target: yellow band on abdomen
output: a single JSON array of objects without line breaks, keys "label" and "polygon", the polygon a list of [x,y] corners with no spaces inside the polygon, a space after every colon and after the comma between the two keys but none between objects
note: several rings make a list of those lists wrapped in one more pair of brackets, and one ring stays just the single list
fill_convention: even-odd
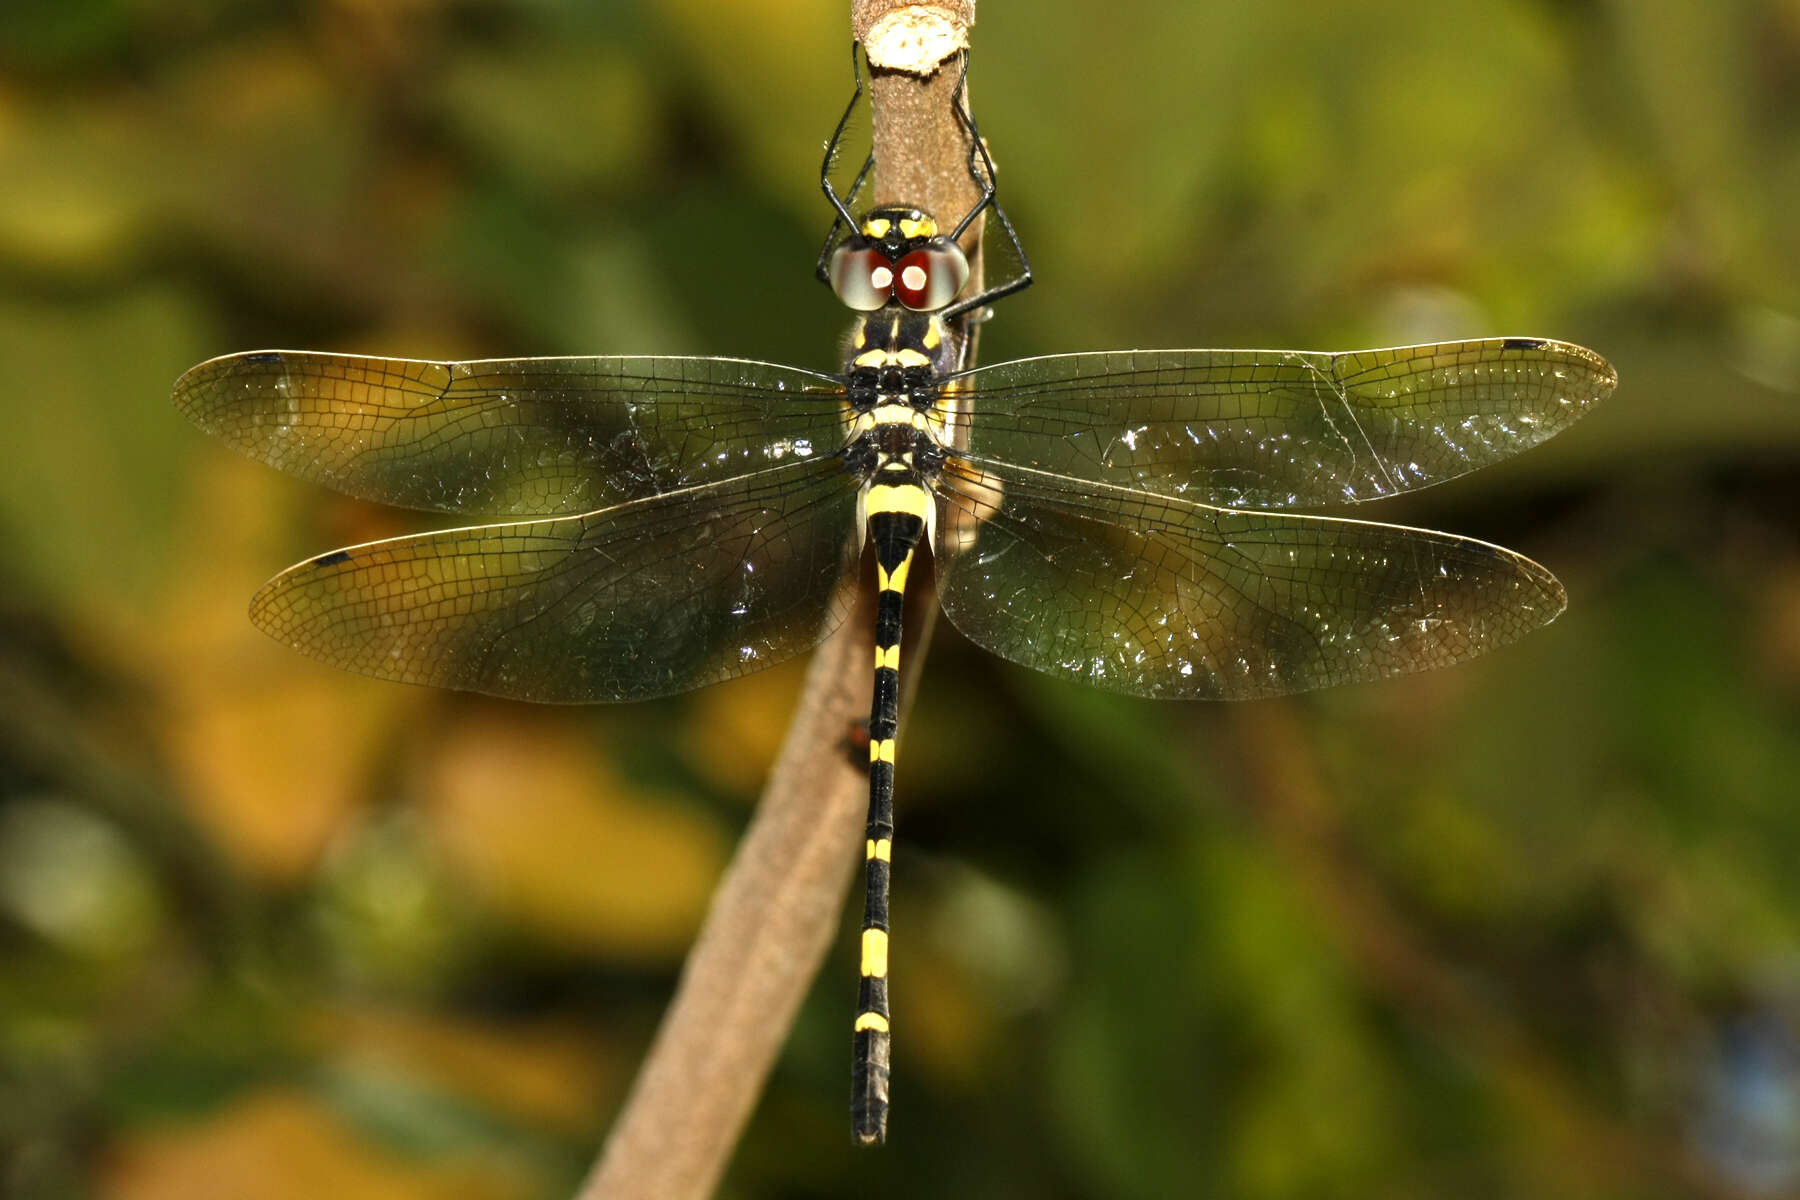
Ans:
[{"label": "yellow band on abdomen", "polygon": [[862,949],[861,974],[866,977],[881,978],[886,977],[888,966],[888,934],[880,929],[864,929],[862,936]]},{"label": "yellow band on abdomen", "polygon": [[924,520],[927,510],[927,492],[921,485],[910,484],[875,484],[869,487],[867,495],[867,512],[871,514],[884,513],[895,513],[914,516]]}]

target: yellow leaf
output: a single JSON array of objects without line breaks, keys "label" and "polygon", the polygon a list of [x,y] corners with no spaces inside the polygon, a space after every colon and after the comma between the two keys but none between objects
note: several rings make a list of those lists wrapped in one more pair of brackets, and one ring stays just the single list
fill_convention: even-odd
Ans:
[{"label": "yellow leaf", "polygon": [[529,1194],[524,1180],[472,1161],[434,1161],[388,1153],[362,1139],[304,1093],[284,1089],[271,1089],[247,1096],[203,1123],[132,1134],[114,1148],[97,1192],[111,1200],[397,1200],[505,1200]]},{"label": "yellow leaf", "polygon": [[673,798],[660,799],[628,787],[585,741],[589,736],[585,723],[566,714],[483,707],[461,717],[430,752],[425,788],[433,829],[446,853],[499,908],[547,937],[629,958],[653,961],[679,958],[691,940],[724,862],[726,850],[718,829]]}]

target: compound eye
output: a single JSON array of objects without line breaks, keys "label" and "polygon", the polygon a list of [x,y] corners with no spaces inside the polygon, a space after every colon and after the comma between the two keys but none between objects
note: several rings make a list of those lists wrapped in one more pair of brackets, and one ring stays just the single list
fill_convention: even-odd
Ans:
[{"label": "compound eye", "polygon": [[948,305],[960,291],[968,279],[970,268],[966,257],[955,241],[941,237],[903,256],[896,265],[895,295],[907,308],[919,311],[934,311]]},{"label": "compound eye", "polygon": [[830,269],[830,280],[834,292],[848,307],[860,311],[873,311],[884,307],[892,296],[895,276],[894,266],[880,251],[870,247],[847,244],[833,252]]}]

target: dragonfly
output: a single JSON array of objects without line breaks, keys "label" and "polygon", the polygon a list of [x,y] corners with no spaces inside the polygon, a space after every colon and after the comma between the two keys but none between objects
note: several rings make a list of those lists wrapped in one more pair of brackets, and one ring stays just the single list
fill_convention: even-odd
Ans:
[{"label": "dragonfly", "polygon": [[953,226],[911,206],[881,206],[855,217],[829,179],[835,135],[821,179],[836,216],[818,271],[858,316],[839,372],[724,357],[600,356],[431,361],[277,349],[227,355],[192,367],[173,388],[176,408],[250,458],[358,498],[480,519],[483,523],[335,549],[283,570],[254,595],[249,616],[266,633],[321,662],[376,678],[545,703],[627,702],[678,693],[756,672],[812,649],[847,617],[846,577],[868,569],[877,592],[860,978],[854,1033],[852,1133],[863,1144],[885,1139],[889,1104],[888,918],[904,592],[922,546],[932,557],[940,609],[969,640],[1017,664],[1127,696],[1201,701],[1268,697],[1446,667],[1515,641],[1562,612],[1566,593],[1550,571],[1509,549],[1454,534],[1299,511],[1382,499],[1448,480],[1533,447],[1573,424],[1616,386],[1614,368],[1593,350],[1545,337],[1506,337],[1346,352],[1190,348],[1064,353],[980,366],[968,362],[971,331],[1018,279],[970,297],[963,237],[979,212],[998,213],[991,162],[957,89],[980,201]]}]

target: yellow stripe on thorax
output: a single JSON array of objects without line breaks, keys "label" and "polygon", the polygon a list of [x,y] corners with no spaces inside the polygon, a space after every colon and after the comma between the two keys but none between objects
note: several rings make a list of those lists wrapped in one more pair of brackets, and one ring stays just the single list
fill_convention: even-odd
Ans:
[{"label": "yellow stripe on thorax", "polygon": [[[912,368],[929,368],[932,364],[931,358],[921,351],[908,347],[889,349],[877,347],[866,350],[852,358],[852,366],[877,369],[887,367]],[[858,345],[864,344],[863,336],[859,328]]]},{"label": "yellow stripe on thorax", "polygon": [[882,404],[874,407],[869,414],[872,424],[885,426],[900,425],[923,430],[928,428],[926,414],[915,409],[907,404]]},{"label": "yellow stripe on thorax", "polygon": [[934,421],[932,416],[901,404],[876,405],[872,410],[857,415],[852,423],[849,436],[853,440],[879,426],[906,426],[929,434],[941,440],[942,433],[939,422]]}]

